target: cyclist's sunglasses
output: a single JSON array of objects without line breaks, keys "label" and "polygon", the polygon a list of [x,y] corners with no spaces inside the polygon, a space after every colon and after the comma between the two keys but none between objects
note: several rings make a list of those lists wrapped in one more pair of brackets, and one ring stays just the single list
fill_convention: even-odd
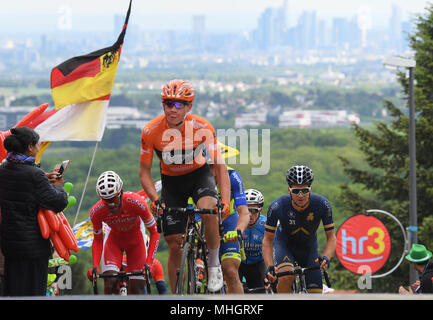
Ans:
[{"label": "cyclist's sunglasses", "polygon": [[301,193],[305,195],[308,194],[311,190],[310,186],[309,188],[290,188],[291,193],[296,194],[294,195],[299,195],[297,194]]},{"label": "cyclist's sunglasses", "polygon": [[111,203],[119,201],[117,200],[120,199],[121,193],[118,194],[118,195],[108,199],[103,199],[101,200],[105,203]]},{"label": "cyclist's sunglasses", "polygon": [[260,208],[248,208],[248,211],[253,214],[256,214],[260,212]]},{"label": "cyclist's sunglasses", "polygon": [[185,107],[188,106],[188,103],[181,101],[175,101],[167,100],[162,103],[166,106],[166,107],[172,109],[170,108],[175,107],[176,109],[180,109]]}]

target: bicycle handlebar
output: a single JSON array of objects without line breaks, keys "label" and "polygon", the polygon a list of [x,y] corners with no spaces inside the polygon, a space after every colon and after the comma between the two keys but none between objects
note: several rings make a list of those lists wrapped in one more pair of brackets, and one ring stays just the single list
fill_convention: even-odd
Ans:
[{"label": "bicycle handlebar", "polygon": [[[295,267],[295,269],[290,271],[287,271],[276,273],[276,277],[278,278],[283,276],[292,275],[297,275],[295,274],[301,275],[305,274],[307,272],[320,269],[320,265],[316,266],[304,268],[300,267]],[[326,270],[323,270],[322,272],[324,276],[326,284],[329,288],[331,288],[331,284],[329,278],[329,276]]]},{"label": "bicycle handlebar", "polygon": [[97,273],[92,277],[101,278],[112,278],[123,277],[140,276],[144,276],[146,271],[147,270],[140,270],[142,271],[126,272],[122,271],[111,274],[105,274]]},{"label": "bicycle handlebar", "polygon": [[174,207],[172,207],[163,209],[163,213],[177,212],[195,214],[195,213],[200,214],[217,214],[217,211],[214,209],[205,209],[195,208],[191,208],[185,207],[187,208],[178,207],[180,208]]}]

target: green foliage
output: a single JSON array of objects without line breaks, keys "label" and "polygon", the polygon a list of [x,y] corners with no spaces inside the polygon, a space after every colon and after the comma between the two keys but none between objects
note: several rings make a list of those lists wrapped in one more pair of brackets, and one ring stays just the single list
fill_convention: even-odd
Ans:
[{"label": "green foliage", "polygon": [[[384,106],[394,118],[390,125],[382,122],[377,123],[373,131],[358,126],[354,126],[354,132],[368,167],[361,167],[355,163],[346,155],[339,157],[345,172],[350,178],[351,183],[341,187],[345,211],[362,210],[374,207],[382,209],[392,213],[405,225],[409,225],[409,180],[408,135],[409,120],[405,113],[389,101],[384,101]],[[416,64],[415,75],[415,106],[418,113],[416,121],[417,179],[418,224],[420,229],[418,241],[432,246],[432,220],[430,211],[433,205],[433,182],[432,178],[433,170],[433,159],[432,155],[433,143],[431,138],[433,130],[432,122],[433,118],[433,77],[433,59],[431,53],[433,21],[433,7],[429,7],[425,15],[418,16],[416,23],[417,29],[410,37],[411,46],[415,53]],[[375,281],[374,292],[397,292],[398,284],[407,284],[408,274],[408,264],[403,261],[402,265],[392,274],[386,278]],[[402,240],[394,240],[401,238],[401,231],[391,220],[388,225],[394,249],[386,266],[392,266],[398,262],[404,245]],[[409,80],[404,72],[399,71],[397,74],[405,99],[409,96]],[[354,189],[354,185],[361,186],[362,190],[367,191],[374,196],[369,196]]]}]

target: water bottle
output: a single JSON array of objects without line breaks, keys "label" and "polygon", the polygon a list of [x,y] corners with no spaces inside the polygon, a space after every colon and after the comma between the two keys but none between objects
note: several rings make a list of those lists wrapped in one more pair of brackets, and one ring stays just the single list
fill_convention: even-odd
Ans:
[{"label": "water bottle", "polygon": [[196,279],[196,283],[197,289],[200,289],[203,283],[204,275],[204,263],[202,259],[197,258],[195,264]]}]

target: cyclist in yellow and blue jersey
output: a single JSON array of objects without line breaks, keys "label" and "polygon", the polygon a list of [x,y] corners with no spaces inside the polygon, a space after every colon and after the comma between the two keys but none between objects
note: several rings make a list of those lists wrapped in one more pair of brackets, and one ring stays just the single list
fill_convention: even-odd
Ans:
[{"label": "cyclist in yellow and blue jersey", "polygon": [[[248,210],[244,189],[243,182],[239,173],[233,168],[227,167],[230,180],[231,191],[230,214],[227,216],[223,216],[223,226],[225,242],[220,245],[220,258],[224,279],[227,285],[227,293],[234,294],[243,294],[244,292],[242,284],[240,280],[238,271],[241,261],[239,245],[237,238],[237,230],[240,230],[242,234],[247,227],[249,222],[250,214]],[[218,183],[218,175],[214,172],[215,178]]]},{"label": "cyclist in yellow and blue jersey", "polygon": [[[313,171],[305,165],[297,165],[292,167],[287,171],[286,178],[289,188],[289,193],[274,200],[268,209],[265,236],[263,242],[263,254],[267,270],[267,277],[275,282],[274,267],[278,273],[293,270],[293,265],[295,261],[302,267],[312,267],[319,262],[317,235],[317,230],[321,221],[322,221],[327,240],[322,256],[323,260],[320,267],[325,270],[329,267],[330,260],[336,249],[336,240],[331,205],[326,198],[317,194],[311,193],[311,185],[314,179]],[[321,270],[316,270],[306,273],[306,285],[309,292],[321,293],[323,288]],[[278,293],[290,292],[294,276],[285,276],[278,279],[277,289]]]}]

